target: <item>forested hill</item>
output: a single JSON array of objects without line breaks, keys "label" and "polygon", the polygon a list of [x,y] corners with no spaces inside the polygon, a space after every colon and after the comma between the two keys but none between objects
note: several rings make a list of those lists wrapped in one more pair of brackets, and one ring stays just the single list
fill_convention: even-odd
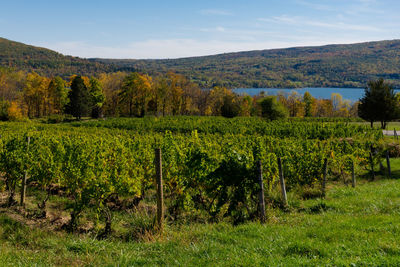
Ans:
[{"label": "forested hill", "polygon": [[382,77],[400,87],[400,40],[394,40],[344,45],[331,45],[316,47],[301,47],[293,48],[230,53],[211,56],[164,60],[112,60],[96,59],[97,62],[113,63],[119,66],[128,67],[151,73],[173,70],[185,75],[198,82],[206,88],[216,84],[231,87],[364,87],[368,80]]},{"label": "forested hill", "polygon": [[51,76],[59,75],[65,78],[74,74],[91,75],[100,72],[111,71],[110,66],[106,66],[102,63],[98,63],[76,57],[66,56],[51,50],[43,48],[27,45],[2,38],[0,38],[0,66],[12,68],[18,70],[31,71],[35,71],[42,75]]},{"label": "forested hill", "polygon": [[346,45],[331,45],[315,47],[302,47],[231,53],[210,56],[160,60],[106,59],[83,59],[75,57],[65,56],[47,49],[30,46],[0,38],[0,65],[25,70],[34,70],[41,74],[50,75],[60,75],[64,77],[74,74],[91,75],[102,72],[127,71],[136,71],[145,72],[151,75],[173,71],[184,75],[204,87],[211,87],[219,84],[230,88],[241,87],[364,87],[368,80],[382,77],[400,88],[400,40],[372,42]]}]

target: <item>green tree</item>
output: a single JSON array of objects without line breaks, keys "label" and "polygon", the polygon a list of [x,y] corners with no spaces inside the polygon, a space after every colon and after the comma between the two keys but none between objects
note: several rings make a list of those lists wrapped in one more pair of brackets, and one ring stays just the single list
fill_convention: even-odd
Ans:
[{"label": "green tree", "polygon": [[91,105],[91,100],[89,91],[84,82],[81,76],[75,76],[71,84],[71,90],[68,95],[69,99],[69,103],[67,106],[66,113],[72,115],[80,120],[82,116],[87,115]]},{"label": "green tree", "polygon": [[[65,86],[65,81],[60,77],[54,77],[50,82],[48,88],[49,99],[50,99],[48,103],[52,106],[53,112],[60,114],[63,113],[65,106],[69,103],[68,94],[69,89]],[[52,107],[47,108],[50,110],[51,108]]]},{"label": "green tree", "polygon": [[105,96],[104,96],[101,84],[98,79],[97,79],[93,77],[90,80],[89,84],[90,84],[89,90],[91,99],[91,103],[92,107],[91,114],[92,118],[98,118],[103,116],[103,112],[102,108],[105,101]]},{"label": "green tree", "polygon": [[268,96],[258,101],[261,108],[261,116],[270,120],[274,120],[286,118],[288,115],[288,110],[279,102],[277,100],[275,96]]},{"label": "green tree", "polygon": [[308,91],[304,93],[303,97],[303,101],[305,106],[304,107],[304,116],[307,117],[312,117],[313,109],[313,107],[315,103],[315,101],[311,94]]},{"label": "green tree", "polygon": [[232,118],[238,116],[240,112],[240,104],[236,96],[234,95],[225,95],[223,99],[223,103],[221,107],[221,114],[223,117]]},{"label": "green tree", "polygon": [[360,100],[358,108],[358,115],[365,120],[369,121],[372,128],[374,121],[380,121],[382,129],[386,128],[387,122],[399,117],[399,109],[393,87],[381,78],[375,81],[370,81],[365,89],[364,96]]}]

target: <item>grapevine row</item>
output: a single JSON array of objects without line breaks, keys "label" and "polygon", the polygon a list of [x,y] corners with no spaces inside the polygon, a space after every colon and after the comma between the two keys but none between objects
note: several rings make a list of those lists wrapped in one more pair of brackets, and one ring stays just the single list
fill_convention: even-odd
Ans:
[{"label": "grapevine row", "polygon": [[[352,162],[358,166],[367,168],[370,148],[380,137],[373,132],[368,133],[369,138],[350,138],[308,139],[280,138],[264,135],[199,133],[195,130],[188,134],[174,133],[170,131],[163,133],[139,133],[132,131],[48,126],[2,128],[0,143],[0,170],[4,179],[4,188],[8,193],[8,205],[14,205],[16,195],[26,173],[28,187],[34,187],[46,193],[38,206],[46,216],[46,203],[50,197],[52,188],[58,188],[69,198],[66,207],[71,217],[68,227],[72,232],[77,227],[81,214],[88,208],[94,208],[99,217],[110,212],[108,204],[118,198],[142,199],[146,193],[154,190],[154,149],[158,147],[163,151],[163,164],[165,195],[168,200],[168,214],[172,220],[177,219],[185,212],[206,212],[213,219],[229,216],[238,221],[255,217],[257,201],[256,197],[258,190],[256,171],[256,162],[261,159],[263,170],[263,178],[267,195],[276,188],[278,177],[277,156],[282,158],[288,190],[303,186],[319,186],[322,178],[322,166],[325,158],[329,158],[331,175],[338,176],[350,171]],[[106,216],[106,223],[111,224],[111,216]],[[29,145],[26,139],[30,136]],[[304,128],[309,126],[303,123]]]}]

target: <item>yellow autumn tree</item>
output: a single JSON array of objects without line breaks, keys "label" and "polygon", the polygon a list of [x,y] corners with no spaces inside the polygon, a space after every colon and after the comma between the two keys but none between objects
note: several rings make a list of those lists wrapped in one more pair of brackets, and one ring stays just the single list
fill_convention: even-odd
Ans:
[{"label": "yellow autumn tree", "polygon": [[315,116],[320,117],[332,117],[333,115],[332,101],[329,99],[317,99],[316,102],[316,111]]},{"label": "yellow autumn tree", "polygon": [[17,72],[12,71],[11,69],[5,68],[0,67],[0,100],[5,101],[13,101],[17,99],[21,88],[24,86],[25,75],[26,74],[21,71]]},{"label": "yellow autumn tree", "polygon": [[134,72],[126,77],[124,80],[120,93],[119,92],[120,101],[128,105],[129,116],[136,116],[143,117],[147,110],[147,105],[152,96],[152,81],[151,77],[145,74],[144,75]]},{"label": "yellow autumn tree", "polygon": [[294,91],[293,91],[287,96],[287,100],[286,102],[287,108],[291,117],[303,117],[304,115],[304,103],[301,96],[298,92]]},{"label": "yellow autumn tree", "polygon": [[209,93],[207,101],[206,115],[217,115],[217,116],[221,115],[221,108],[224,102],[224,97],[227,96],[233,96],[233,92],[226,88],[217,86],[215,87],[209,91]]},{"label": "yellow autumn tree", "polygon": [[18,120],[22,120],[23,118],[22,110],[21,109],[16,101],[12,101],[8,109],[8,114],[9,120],[18,121]]},{"label": "yellow autumn tree", "polygon": [[49,111],[47,109],[48,96],[47,91],[50,80],[37,74],[35,72],[27,74],[26,79],[23,90],[23,96],[24,102],[27,107],[28,117],[40,117],[44,115],[48,115]]},{"label": "yellow autumn tree", "polygon": [[251,96],[247,95],[246,95],[242,97],[240,101],[240,116],[244,116],[247,117],[251,116],[251,112],[253,107],[253,99]]},{"label": "yellow autumn tree", "polygon": [[119,94],[121,90],[124,80],[127,74],[123,72],[112,73],[108,74],[104,73],[99,75],[99,80],[103,87],[103,91],[105,96],[106,101],[103,106],[104,114],[107,116],[118,116],[121,111]]},{"label": "yellow autumn tree", "polygon": [[332,93],[331,95],[331,99],[333,112],[333,116],[342,117],[348,117],[350,113],[351,106],[350,101],[346,100],[343,100],[343,97],[338,93]]},{"label": "yellow autumn tree", "polygon": [[169,113],[169,109],[171,108],[171,100],[170,102],[171,95],[169,89],[169,82],[167,78],[168,77],[163,76],[161,77],[157,77],[157,79],[155,85],[155,95],[154,100],[157,108],[156,112],[157,116],[160,112],[162,116],[164,116]]},{"label": "yellow autumn tree", "polygon": [[167,75],[169,82],[169,87],[171,104],[172,115],[176,115],[180,114],[181,110],[182,99],[183,91],[182,85],[184,78],[182,75],[177,74],[170,72]]}]

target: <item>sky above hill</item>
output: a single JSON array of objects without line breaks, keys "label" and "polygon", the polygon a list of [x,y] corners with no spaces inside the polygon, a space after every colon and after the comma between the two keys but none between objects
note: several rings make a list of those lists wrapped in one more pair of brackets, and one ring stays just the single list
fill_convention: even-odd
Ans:
[{"label": "sky above hill", "polygon": [[130,0],[56,0],[11,0],[1,0],[0,37],[52,49],[67,55],[86,57],[117,58],[172,58],[215,54],[229,52],[339,43],[351,43],[377,40],[400,39],[400,1],[396,0],[203,0],[196,1],[186,0],[148,0],[142,1]]}]

